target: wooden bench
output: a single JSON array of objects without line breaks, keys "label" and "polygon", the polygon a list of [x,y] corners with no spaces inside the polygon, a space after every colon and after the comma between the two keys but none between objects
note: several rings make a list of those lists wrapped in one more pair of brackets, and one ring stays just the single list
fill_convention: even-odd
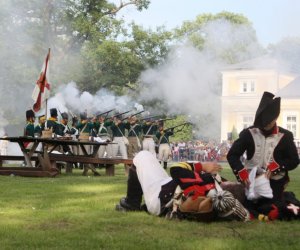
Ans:
[{"label": "wooden bench", "polygon": [[[55,154],[51,153],[49,156],[50,161],[55,163],[58,162],[74,163],[91,164],[96,165],[94,164],[99,164],[103,165],[106,169],[106,175],[113,176],[115,171],[114,165],[123,163],[124,164],[129,165],[133,164],[132,159],[112,158],[94,158],[87,156],[79,155],[75,155]],[[31,168],[27,167],[2,167],[4,161],[24,161],[24,156],[0,155],[0,174],[7,175],[13,174],[18,175],[18,174],[24,176],[30,176],[31,173],[33,177],[34,176],[51,176],[54,174],[47,173],[47,170],[44,170],[40,167]],[[32,156],[30,160],[35,162],[39,162],[38,156]],[[46,173],[38,173],[38,171],[43,171]]]},{"label": "wooden bench", "polygon": [[93,158],[88,156],[80,155],[75,155],[55,154],[49,154],[49,157],[51,161],[60,162],[74,163],[91,164],[100,164],[104,166],[106,170],[106,175],[111,176],[115,175],[115,170],[114,165],[117,164],[121,164],[132,165],[133,163],[132,159],[112,158]]}]

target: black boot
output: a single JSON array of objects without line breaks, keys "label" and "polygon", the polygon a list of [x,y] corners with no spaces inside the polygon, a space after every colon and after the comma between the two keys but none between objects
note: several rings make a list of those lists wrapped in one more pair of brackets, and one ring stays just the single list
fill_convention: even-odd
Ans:
[{"label": "black boot", "polygon": [[167,169],[167,162],[163,162],[164,168],[165,169]]},{"label": "black boot", "polygon": [[116,207],[117,210],[126,211],[140,211],[141,209],[141,204],[143,192],[139,181],[137,175],[136,170],[132,167],[129,168],[129,169],[127,185],[127,197],[122,198],[119,203]]}]

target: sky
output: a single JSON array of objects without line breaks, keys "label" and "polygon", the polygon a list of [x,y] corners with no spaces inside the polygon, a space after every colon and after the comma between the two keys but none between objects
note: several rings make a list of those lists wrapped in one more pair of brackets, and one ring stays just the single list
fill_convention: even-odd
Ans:
[{"label": "sky", "polygon": [[266,46],[271,43],[276,43],[286,37],[296,36],[299,37],[300,33],[299,25],[300,21],[300,0],[151,0],[149,8],[140,12],[133,7],[127,7],[120,11],[119,15],[128,21],[134,20],[138,24],[143,26],[146,28],[154,28],[158,26],[164,25],[167,29],[171,29],[181,25],[183,21],[190,21],[195,20],[196,16],[206,13],[210,13],[215,14],[223,11],[227,11],[242,14],[248,18],[252,22],[253,26],[257,33],[258,39],[262,45]]}]

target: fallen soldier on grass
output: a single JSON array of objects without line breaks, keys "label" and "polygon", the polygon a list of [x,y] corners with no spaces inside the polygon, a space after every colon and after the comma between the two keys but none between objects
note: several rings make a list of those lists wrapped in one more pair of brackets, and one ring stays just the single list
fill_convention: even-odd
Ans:
[{"label": "fallen soldier on grass", "polygon": [[[129,171],[127,191],[127,196],[121,199],[119,204],[115,207],[119,211],[142,211],[144,206],[150,214],[161,216],[166,216],[166,218],[193,219],[200,221],[213,221],[220,218],[234,219],[244,221],[250,220],[250,214],[236,197],[243,197],[243,193],[241,188],[232,188],[233,184],[225,185],[217,174],[221,171],[222,167],[214,162],[182,162],[174,164],[170,169],[171,178],[161,166],[159,162],[154,155],[147,151],[141,151],[133,159],[134,166],[131,167]],[[223,189],[228,187],[240,193],[233,194]],[[144,196],[145,205],[141,206],[143,194]]]}]

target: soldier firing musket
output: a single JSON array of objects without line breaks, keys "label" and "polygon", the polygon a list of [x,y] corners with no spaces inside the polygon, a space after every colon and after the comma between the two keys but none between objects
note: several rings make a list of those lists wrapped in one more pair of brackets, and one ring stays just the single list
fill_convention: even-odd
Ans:
[{"label": "soldier firing musket", "polygon": [[129,119],[144,112],[146,111],[143,110],[141,111],[140,111],[131,115],[128,116],[121,119],[123,121],[127,119]]},{"label": "soldier firing musket", "polygon": [[176,131],[177,132],[181,131],[184,127],[188,125],[192,125],[192,123],[188,122],[186,122],[181,124],[165,129],[164,128],[164,132],[166,132],[172,130],[173,130],[178,127],[183,127],[181,129]]},{"label": "soldier firing musket", "polygon": [[166,117],[168,118],[161,118],[157,120],[156,119],[156,123],[160,126],[164,126],[164,122],[167,121],[175,119],[177,117],[170,118]]},{"label": "soldier firing musket", "polygon": [[152,116],[141,118],[140,121],[146,121],[153,120],[157,118],[161,117],[161,115],[154,115],[156,116]]},{"label": "soldier firing musket", "polygon": [[114,109],[108,110],[108,111],[96,114],[95,116],[98,117],[104,116],[105,118],[106,119],[109,113],[115,110],[115,107]]},{"label": "soldier firing musket", "polygon": [[[130,128],[129,127],[129,122],[123,122],[122,119],[122,115],[130,112],[133,110],[130,110],[125,112],[119,113],[117,113],[109,118],[109,125],[112,133],[113,141],[113,158],[117,157],[119,151],[123,159],[128,159],[127,146],[129,145],[129,141],[125,135],[125,130]],[[125,170],[127,174],[128,168],[129,167],[125,165]]]},{"label": "soldier firing musket", "polygon": [[142,125],[143,136],[143,140],[142,144],[143,150],[146,150],[150,152],[154,155],[156,155],[154,138],[156,133],[158,129],[158,124],[155,118],[159,118],[162,116],[160,115],[154,115],[156,116],[145,117],[147,118],[143,118],[140,120],[145,122]]},{"label": "soldier firing musket", "polygon": [[129,158],[133,158],[142,148],[141,145],[140,136],[142,131],[142,127],[140,123],[139,124],[139,119],[136,117],[137,115],[142,113],[146,111],[142,110],[127,117],[124,119],[127,119],[129,124],[128,133],[128,139],[129,143],[127,147],[128,155]]},{"label": "soldier firing musket", "polygon": [[106,119],[112,119],[116,117],[120,117],[119,118],[123,115],[128,113],[132,111],[133,110],[131,110],[121,113],[117,113],[114,115]]},{"label": "soldier firing musket", "polygon": [[[97,137],[93,139],[98,141],[98,137],[101,141],[105,141],[109,142],[113,140],[109,131],[109,127],[113,124],[113,121],[107,119],[108,114],[116,109],[112,109],[105,112],[100,113],[96,114],[97,120],[95,123],[94,129],[95,129]],[[108,144],[105,146],[101,146],[98,151],[98,153],[97,153],[99,158],[112,158],[113,156],[113,146],[112,144]],[[99,165],[101,166],[99,167],[103,166],[105,165]]]}]

